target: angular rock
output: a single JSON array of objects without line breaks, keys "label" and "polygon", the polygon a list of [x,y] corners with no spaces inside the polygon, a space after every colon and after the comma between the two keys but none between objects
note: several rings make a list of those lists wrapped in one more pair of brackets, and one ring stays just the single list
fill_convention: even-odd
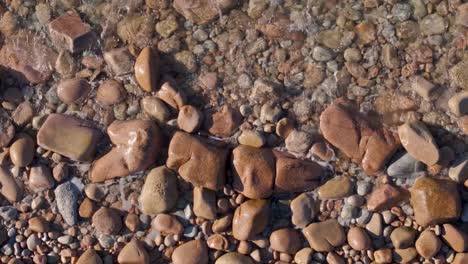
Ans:
[{"label": "angular rock", "polygon": [[290,202],[290,206],[292,213],[291,222],[296,226],[300,228],[304,228],[310,223],[311,223],[319,211],[316,205],[312,194],[308,193],[302,193]]},{"label": "angular rock", "polygon": [[253,239],[256,234],[262,233],[269,221],[270,213],[269,203],[268,200],[248,200],[240,205],[235,211],[234,216],[232,223],[232,230],[234,238],[240,240],[244,240]]},{"label": "angular rock", "polygon": [[180,129],[184,130],[185,132],[192,133],[197,131],[201,125],[202,123],[203,117],[202,112],[197,109],[196,107],[189,105],[185,105],[180,109],[179,114],[177,119],[177,123]]},{"label": "angular rock", "polygon": [[334,219],[330,219],[323,222],[313,223],[309,225],[303,229],[303,233],[308,241],[311,248],[319,252],[328,252],[333,251],[334,247],[340,246],[346,241],[346,236],[342,226]]},{"label": "angular rock", "polygon": [[96,148],[96,146],[101,137],[101,133],[95,129],[86,121],[71,116],[60,114],[50,114],[39,130],[37,136],[37,141],[38,145],[46,149],[56,152],[73,160],[82,161],[89,161],[93,158]]},{"label": "angular rock", "polygon": [[173,137],[170,143],[168,153],[168,158],[166,162],[167,167],[171,169],[178,170],[179,175],[187,181],[198,187],[202,187],[213,190],[219,190],[224,187],[225,179],[225,168],[228,154],[226,149],[218,147],[208,143],[199,138],[183,132],[176,132]]},{"label": "angular rock", "polygon": [[436,164],[440,157],[439,150],[436,144],[434,139],[429,131],[423,122],[417,121],[408,122],[398,127],[398,132],[401,142],[403,146],[408,152],[412,156],[416,159],[424,163],[429,166]]},{"label": "angular rock", "polygon": [[80,192],[76,185],[69,181],[56,187],[54,192],[57,204],[58,210],[62,217],[68,225],[75,225],[77,222],[78,214],[77,212],[78,206],[77,202],[80,196]]},{"label": "angular rock", "polygon": [[150,258],[146,250],[141,242],[136,239],[132,239],[129,243],[127,243],[123,249],[120,252],[117,259],[118,263],[123,264],[137,263],[142,264],[149,264],[150,262]]},{"label": "angular rock", "polygon": [[157,90],[157,84],[159,77],[159,64],[158,66],[159,59],[158,55],[155,50],[150,47],[146,47],[141,51],[139,55],[136,59],[134,69],[135,73],[135,77],[138,83],[143,90],[147,92],[151,92]]},{"label": "angular rock", "polygon": [[427,229],[421,233],[415,244],[416,249],[420,255],[427,259],[430,259],[435,256],[438,252],[442,244],[440,240],[433,231]]},{"label": "angular rock", "polygon": [[309,191],[315,189],[319,184],[323,173],[323,169],[319,164],[312,161],[297,159],[285,153],[282,153],[278,151],[273,152],[276,157],[276,175],[274,185],[274,193],[288,193]]},{"label": "angular rock", "polygon": [[461,116],[468,115],[468,91],[463,91],[465,92],[461,92],[454,95],[449,99],[448,104],[450,111],[457,116]]},{"label": "angular rock", "polygon": [[51,189],[54,185],[55,184],[54,180],[52,176],[52,172],[50,168],[45,166],[46,165],[39,165],[31,168],[29,175],[28,186],[36,193],[45,190]]},{"label": "angular rock", "polygon": [[140,196],[139,201],[142,212],[146,214],[157,214],[169,211],[171,209],[175,206],[178,197],[177,176],[170,170],[163,166],[151,170],[146,177]]},{"label": "angular rock", "polygon": [[222,2],[211,0],[174,0],[173,5],[174,9],[187,19],[191,21],[196,24],[205,24],[215,19],[222,13],[227,11],[237,3],[233,0],[221,1]]},{"label": "angular rock", "polygon": [[369,211],[380,211],[387,210],[396,205],[408,199],[408,192],[404,189],[400,188],[400,187],[389,184],[384,184],[374,189],[367,199],[367,207]]},{"label": "angular rock", "polygon": [[448,222],[457,220],[461,213],[461,202],[456,183],[448,180],[436,179],[425,177],[418,177],[411,189],[411,203],[413,207],[415,220],[418,224],[424,227],[429,225],[442,224]]},{"label": "angular rock", "polygon": [[102,182],[109,179],[126,176],[133,173],[147,169],[152,164],[157,160],[162,144],[162,137],[160,129],[153,121],[145,120],[130,120],[128,121],[115,121],[107,128],[107,132],[111,141],[115,146],[106,154],[95,162],[90,172],[89,176],[92,182]]},{"label": "angular rock", "polygon": [[290,228],[284,228],[275,231],[271,233],[270,238],[270,247],[274,250],[283,253],[291,254],[292,255],[296,253],[302,247],[302,243],[301,234],[297,230]]},{"label": "angular rock", "polygon": [[2,166],[0,166],[0,192],[4,198],[5,197],[9,202],[15,202],[19,201],[22,197],[23,195],[23,191],[17,183],[14,178],[11,172],[7,169]]},{"label": "angular rock", "polygon": [[71,52],[75,53],[83,51],[87,49],[94,47],[97,41],[97,36],[92,30],[90,25],[82,22],[78,14],[69,12],[55,19],[49,23],[48,28],[51,40],[57,48],[61,49],[65,49]]},{"label": "angular rock", "polygon": [[11,162],[16,166],[20,167],[24,167],[29,165],[32,161],[34,157],[35,149],[35,143],[33,139],[29,135],[25,134],[20,134],[10,147],[9,152]]},{"label": "angular rock", "polygon": [[271,149],[262,148],[262,149],[240,145],[232,151],[233,181],[232,185],[234,189],[249,198],[254,199],[268,198],[272,194],[275,175],[275,158]]},{"label": "angular rock", "polygon": [[455,160],[451,167],[449,168],[448,175],[451,179],[459,183],[461,183],[466,182],[464,181],[468,179],[468,154],[465,154]]},{"label": "angular rock", "polygon": [[212,134],[216,136],[223,137],[228,137],[232,135],[239,127],[242,121],[242,117],[239,112],[235,109],[225,104],[221,109],[215,112],[208,112],[205,118],[204,127]]},{"label": "angular rock", "polygon": [[118,76],[127,74],[133,72],[134,68],[134,58],[127,48],[123,47],[124,48],[118,48],[105,52],[103,56],[105,61],[111,68],[114,75]]},{"label": "angular rock", "polygon": [[102,207],[95,212],[92,218],[92,224],[96,231],[103,234],[110,235],[117,235],[122,228],[122,221],[120,216],[116,209],[104,207]]},{"label": "angular rock", "polygon": [[176,248],[172,254],[172,260],[173,264],[208,264],[208,249],[205,242],[202,240],[192,240],[182,244]]},{"label": "angular rock", "polygon": [[443,230],[442,237],[445,243],[449,246],[456,252],[465,252],[468,246],[468,235],[464,232],[453,225],[451,224],[444,224],[443,226]]},{"label": "angular rock", "polygon": [[33,33],[28,31],[20,31],[13,36],[6,39],[5,42],[0,51],[0,64],[9,70],[12,75],[22,82],[28,82],[32,84],[37,84],[46,82],[51,76],[54,71],[53,66],[58,55],[50,48],[37,36]]},{"label": "angular rock", "polygon": [[216,219],[216,193],[211,190],[199,187],[195,187],[193,190],[193,211],[196,216],[203,218],[212,220]]}]

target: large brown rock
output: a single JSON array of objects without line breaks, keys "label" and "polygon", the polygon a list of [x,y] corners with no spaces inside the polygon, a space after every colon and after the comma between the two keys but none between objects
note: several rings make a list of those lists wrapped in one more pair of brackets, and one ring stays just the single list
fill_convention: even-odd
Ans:
[{"label": "large brown rock", "polygon": [[267,198],[272,194],[275,175],[275,158],[271,149],[263,148],[256,148],[242,145],[238,145],[232,152],[233,181],[232,185],[235,190],[241,193],[245,196],[252,199],[258,199]]},{"label": "large brown rock", "polygon": [[20,81],[27,82],[34,84],[43,83],[49,79],[54,71],[53,65],[54,65],[57,55],[53,50],[46,45],[40,37],[29,31],[20,31],[13,36],[8,38],[7,38],[0,52],[0,64],[11,71],[9,72]]},{"label": "large brown rock", "polygon": [[202,187],[213,190],[217,190],[222,189],[225,183],[225,168],[228,154],[227,150],[213,145],[195,136],[182,132],[176,132],[173,137],[170,143],[168,153],[168,158],[166,164],[168,168],[177,170],[182,178],[198,187]]},{"label": "large brown rock", "polygon": [[77,264],[101,264],[103,263],[101,259],[94,249],[89,249],[84,252],[81,255],[78,259],[76,263]]},{"label": "large brown rock", "polygon": [[145,264],[149,264],[150,262],[150,258],[146,250],[141,242],[135,239],[133,239],[128,243],[127,243],[123,249],[120,252],[117,259],[118,263],[123,264],[130,264],[134,263]]},{"label": "large brown rock", "polygon": [[208,112],[205,118],[204,125],[207,130],[212,134],[216,136],[223,137],[228,137],[232,135],[239,127],[242,121],[242,117],[238,111],[234,108],[233,108],[225,104],[222,108],[215,112]]},{"label": "large brown rock", "polygon": [[325,138],[333,145],[339,149],[347,156],[357,162],[361,162],[366,173],[373,174],[381,170],[387,161],[393,154],[399,145],[398,138],[385,128],[372,128],[364,115],[363,115],[350,103],[342,99],[338,99],[331,104],[320,116],[320,128]]},{"label": "large brown rock", "polygon": [[235,0],[221,0],[223,1],[215,0],[175,0],[173,4],[174,9],[182,15],[187,19],[197,24],[205,24],[217,18],[220,12],[225,12],[235,5],[237,1]]},{"label": "large brown rock", "polygon": [[367,207],[369,211],[377,211],[388,210],[391,208],[408,199],[409,195],[405,189],[389,184],[384,184],[379,186],[373,190],[367,199]]},{"label": "large brown rock", "polygon": [[309,225],[303,229],[303,233],[308,241],[311,248],[319,252],[328,252],[332,251],[336,247],[340,246],[346,241],[346,236],[342,226],[334,219],[330,219],[323,222],[313,223]]},{"label": "large brown rock", "polygon": [[317,163],[312,161],[297,159],[284,153],[274,151],[276,158],[276,176],[274,186],[275,193],[303,192],[313,190],[319,185],[323,172],[322,167]]},{"label": "large brown rock", "polygon": [[417,223],[422,226],[426,226],[444,223],[457,220],[459,218],[461,211],[461,202],[456,183],[448,180],[429,178],[431,177],[419,177],[415,182],[411,190],[411,203],[414,209],[414,215]]},{"label": "large brown rock", "polygon": [[204,240],[192,240],[182,244],[175,249],[172,255],[172,260],[173,264],[208,264],[208,249]]},{"label": "large brown rock", "polygon": [[57,48],[62,49],[66,49],[73,53],[80,52],[93,47],[97,42],[97,38],[96,34],[92,31],[91,26],[87,24],[82,22],[78,14],[70,12],[63,15],[55,19],[49,23],[48,28],[51,40]]},{"label": "large brown rock", "polygon": [[23,195],[23,191],[20,187],[16,182],[11,172],[5,168],[1,166],[0,167],[0,192],[7,200],[11,202],[15,202],[19,201],[22,197]]},{"label": "large brown rock", "polygon": [[61,114],[50,114],[39,130],[37,136],[37,141],[38,145],[45,149],[58,153],[73,160],[82,161],[89,161],[93,158],[97,144],[101,138],[101,134],[98,130],[93,128],[89,122],[79,119],[75,117]]},{"label": "large brown rock", "polygon": [[407,150],[409,154],[417,160],[422,162],[429,166],[435,165],[439,161],[440,155],[438,147],[435,141],[430,132],[427,128],[422,122],[418,121],[414,121],[412,122],[408,122],[398,127],[398,133],[403,147]]},{"label": "large brown rock", "polygon": [[135,70],[135,77],[138,83],[143,90],[147,92],[151,92],[157,90],[157,84],[159,77],[159,65],[157,65],[159,60],[158,54],[150,47],[146,47],[141,51],[139,55],[136,59],[134,68]]},{"label": "large brown rock", "polygon": [[302,240],[300,232],[292,228],[284,228],[275,231],[271,233],[270,238],[270,247],[274,250],[279,252],[293,255],[302,248]]},{"label": "large brown rock", "polygon": [[147,169],[152,164],[156,161],[162,144],[162,136],[159,128],[153,121],[145,120],[132,120],[128,121],[115,121],[108,127],[107,131],[110,139],[115,146],[109,152],[95,162],[90,173],[90,178],[92,182],[102,182],[109,179],[126,176],[133,173]]},{"label": "large brown rock", "polygon": [[248,200],[240,205],[236,210],[234,214],[232,225],[232,232],[235,239],[242,240],[246,240],[254,238],[255,235],[260,234],[264,230],[267,225],[269,221],[270,211],[269,204],[268,200]]},{"label": "large brown rock", "polygon": [[163,166],[152,169],[147,175],[140,195],[139,202],[143,213],[148,214],[157,214],[168,211],[173,208],[177,201],[178,196],[177,177],[173,171]]}]

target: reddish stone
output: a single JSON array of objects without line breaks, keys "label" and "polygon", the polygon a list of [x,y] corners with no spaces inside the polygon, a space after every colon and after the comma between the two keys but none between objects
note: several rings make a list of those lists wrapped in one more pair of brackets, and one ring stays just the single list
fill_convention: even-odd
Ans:
[{"label": "reddish stone", "polygon": [[404,189],[389,184],[385,184],[381,186],[374,189],[367,199],[367,206],[369,211],[380,211],[387,210],[397,205],[404,200],[408,199],[408,192]]},{"label": "reddish stone", "polygon": [[84,50],[92,48],[95,44],[97,39],[96,35],[91,29],[90,25],[82,22],[78,14],[73,13],[69,12],[55,19],[49,23],[48,27],[50,36],[52,41],[56,47],[68,50],[73,53],[80,52]]}]

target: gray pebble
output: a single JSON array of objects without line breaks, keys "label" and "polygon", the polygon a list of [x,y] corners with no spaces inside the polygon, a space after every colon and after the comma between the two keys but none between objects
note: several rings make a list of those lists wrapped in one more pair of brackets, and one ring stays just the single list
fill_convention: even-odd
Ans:
[{"label": "gray pebble", "polygon": [[65,182],[57,187],[55,190],[55,194],[57,205],[58,210],[67,224],[70,225],[75,225],[77,222],[78,213],[77,215],[77,206],[78,206],[77,202],[80,195],[80,191],[73,183],[69,182]]},{"label": "gray pebble", "polygon": [[357,194],[363,196],[369,193],[369,192],[371,188],[371,184],[369,182],[363,181],[358,181],[357,184]]},{"label": "gray pebble", "polygon": [[395,177],[404,178],[411,177],[414,173],[423,169],[423,164],[415,159],[408,153],[404,153],[404,154],[397,156],[397,157],[393,163],[389,166],[387,170],[387,174],[391,177]]},{"label": "gray pebble", "polygon": [[11,206],[2,206],[4,207],[0,207],[0,217],[2,217],[5,221],[9,221],[16,220],[18,217],[18,212],[16,208]]}]

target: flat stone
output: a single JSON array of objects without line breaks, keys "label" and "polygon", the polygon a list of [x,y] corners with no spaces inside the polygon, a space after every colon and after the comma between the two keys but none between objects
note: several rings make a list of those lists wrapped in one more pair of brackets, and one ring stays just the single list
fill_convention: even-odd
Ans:
[{"label": "flat stone", "polygon": [[413,246],[416,236],[417,232],[414,228],[403,226],[405,227],[399,227],[394,230],[393,231],[390,236],[393,246],[397,249],[404,249]]},{"label": "flat stone", "polygon": [[205,242],[202,240],[192,240],[182,244],[175,249],[172,255],[172,260],[173,264],[208,264],[208,249]]},{"label": "flat stone", "polygon": [[291,220],[294,225],[300,228],[303,228],[313,221],[318,212],[318,209],[313,198],[312,194],[308,193],[302,193],[290,202],[290,206],[292,214]]},{"label": "flat stone", "polygon": [[116,209],[104,207],[102,207],[95,212],[92,218],[92,224],[96,231],[103,234],[110,235],[117,235],[122,228],[122,221],[120,216]]},{"label": "flat stone", "polygon": [[130,263],[149,264],[150,262],[150,258],[146,250],[141,242],[136,239],[132,239],[129,243],[127,243],[123,249],[120,252],[117,259],[118,263],[124,264],[126,263]]},{"label": "flat stone", "polygon": [[11,117],[14,123],[18,126],[24,126],[30,122],[34,116],[34,111],[33,107],[30,102],[26,101],[20,103],[13,112],[12,111]]},{"label": "flat stone", "polygon": [[193,1],[183,0],[175,0],[173,4],[174,9],[187,19],[191,21],[196,24],[205,24],[217,18],[221,13],[225,12],[235,5],[236,1],[231,0],[225,1],[218,3],[212,0],[197,0]]},{"label": "flat stone", "polygon": [[348,196],[352,194],[353,192],[353,184],[349,178],[350,177],[342,176],[337,176],[327,181],[326,183],[319,187],[318,192],[319,197],[323,200],[326,199],[340,199]]},{"label": "flat stone", "polygon": [[392,163],[391,163],[387,169],[387,173],[390,177],[405,178],[410,177],[415,173],[421,170],[422,170],[423,166],[422,163],[415,159],[408,153],[405,153],[402,155]]},{"label": "flat stone", "polygon": [[29,31],[19,31],[14,35],[6,39],[0,51],[0,64],[9,70],[11,74],[21,82],[28,82],[32,84],[36,84],[43,83],[50,79],[54,70],[52,66],[55,62],[57,55],[52,49],[48,47],[40,37]]},{"label": "flat stone", "polygon": [[461,183],[465,182],[468,178],[468,154],[464,154],[457,158],[450,167],[448,172],[448,176],[453,180],[459,183]]},{"label": "flat stone", "polygon": [[235,252],[230,252],[223,255],[216,260],[215,264],[254,264],[253,260],[248,256],[243,255]]},{"label": "flat stone", "polygon": [[429,131],[426,126],[422,122],[418,121],[412,121],[404,124],[398,127],[398,133],[402,144],[411,156],[429,166],[436,164],[440,157],[439,150],[436,144],[434,139]]},{"label": "flat stone", "polygon": [[443,228],[442,238],[446,244],[452,248],[455,252],[465,252],[468,246],[468,235],[464,232],[453,225],[451,224],[445,224],[444,223]]},{"label": "flat stone", "polygon": [[383,232],[383,228],[382,217],[380,213],[373,213],[371,218],[370,220],[365,227],[366,229],[369,233],[371,237],[375,239],[381,236]]},{"label": "flat stone", "polygon": [[163,166],[152,169],[147,175],[140,195],[139,202],[142,212],[146,214],[157,214],[166,212],[173,208],[176,204],[179,192],[177,186],[177,176],[170,170]]},{"label": "flat stone", "polygon": [[461,202],[456,183],[449,180],[435,179],[427,177],[418,177],[411,189],[411,203],[413,207],[415,219],[418,224],[425,227],[425,226],[444,223],[457,220],[460,216],[461,212]]},{"label": "flat stone", "polygon": [[55,182],[52,176],[52,172],[50,168],[44,165],[37,165],[39,166],[35,166],[31,167],[29,175],[28,185],[35,193],[46,190],[51,189],[55,184]]},{"label": "flat stone", "polygon": [[142,106],[144,112],[152,118],[155,119],[160,122],[164,123],[168,121],[170,119],[171,115],[169,109],[162,100],[156,97],[150,96],[145,96],[141,101],[141,108]]},{"label": "flat stone", "polygon": [[232,162],[234,171],[233,176],[233,188],[248,198],[255,199],[267,198],[272,194],[275,175],[275,159],[271,149],[263,148],[262,149],[240,145],[232,151]]},{"label": "flat stone", "polygon": [[226,149],[214,146],[198,137],[192,136],[183,132],[176,132],[173,137],[169,145],[168,158],[166,162],[167,167],[171,169],[178,170],[179,175],[187,181],[198,187],[202,187],[213,190],[219,190],[224,187],[225,179],[225,169],[228,153]]},{"label": "flat stone", "polygon": [[370,211],[379,211],[388,210],[392,207],[397,205],[402,202],[408,199],[408,192],[404,189],[400,187],[389,184],[383,184],[373,190],[367,199],[367,209]]},{"label": "flat stone", "polygon": [[182,234],[184,230],[184,229],[182,225],[176,218],[177,217],[167,214],[158,214],[153,220],[151,225],[154,229],[159,231],[164,235],[175,234],[173,235]]},{"label": "flat stone", "polygon": [[90,49],[95,46],[97,42],[97,38],[96,34],[92,31],[91,26],[87,24],[82,22],[78,14],[70,12],[63,15],[55,19],[48,24],[48,28],[51,40],[57,48],[69,50],[71,52],[75,53]]},{"label": "flat stone", "polygon": [[90,180],[95,183],[104,181],[115,178],[126,176],[146,169],[155,162],[159,155],[162,144],[162,136],[160,128],[152,121],[146,120],[130,120],[126,121],[115,121],[106,129],[109,137],[114,146],[109,152],[100,158],[94,163],[89,175]]},{"label": "flat stone", "polygon": [[238,140],[239,144],[253,147],[260,148],[265,144],[265,139],[260,132],[259,132],[255,130],[243,130],[241,134],[239,136],[237,140]]},{"label": "flat stone", "polygon": [[268,224],[270,215],[270,211],[269,204],[268,200],[248,200],[240,205],[235,211],[232,223],[232,230],[234,238],[241,240],[245,240],[252,239],[256,235],[260,234],[265,228]]},{"label": "flat stone", "polygon": [[203,117],[203,116],[202,112],[197,109],[196,107],[189,105],[185,105],[180,109],[179,114],[177,119],[177,123],[180,129],[184,130],[185,132],[192,133],[196,132],[200,127],[202,123]]},{"label": "flat stone", "polygon": [[105,52],[103,56],[106,63],[111,68],[114,75],[118,76],[128,74],[134,71],[134,58],[126,47],[122,48],[118,48]]},{"label": "flat stone", "polygon": [[242,117],[238,111],[238,110],[234,108],[227,105],[223,105],[219,110],[215,111],[208,111],[205,117],[204,125],[205,129],[207,129],[210,134],[221,137],[229,137],[234,134],[234,133],[239,127],[242,121]]},{"label": "flat stone", "polygon": [[423,77],[421,76],[415,76],[411,81],[411,88],[424,99],[426,100],[430,100],[434,95],[435,91],[437,90],[437,86],[432,83]]},{"label": "flat stone", "polygon": [[150,47],[146,47],[141,51],[139,55],[136,59],[134,69],[135,73],[135,77],[138,83],[143,90],[147,92],[151,92],[157,90],[157,84],[159,77],[159,57],[156,51]]},{"label": "flat stone", "polygon": [[302,243],[301,234],[297,230],[290,228],[283,228],[272,232],[270,236],[270,247],[274,250],[282,253],[286,253],[292,255],[301,249]]},{"label": "flat stone", "polygon": [[216,193],[212,190],[207,189],[199,187],[195,187],[193,190],[193,211],[196,216],[203,218],[212,220],[216,219],[217,208],[216,205]]},{"label": "flat stone", "polygon": [[0,166],[0,192],[8,201],[12,203],[21,200],[21,199],[23,195],[23,191],[17,183],[14,178],[11,172],[7,169],[2,166]]},{"label": "flat stone", "polygon": [[275,151],[273,152],[276,157],[276,175],[274,183],[274,193],[289,193],[310,191],[316,188],[320,182],[324,172],[323,168],[317,163],[312,161],[297,159],[284,152]]},{"label": "flat stone", "polygon": [[68,181],[57,186],[54,192],[58,210],[67,224],[70,225],[74,225],[77,223],[78,213],[77,211],[78,207],[77,201],[79,200],[80,193],[79,189],[72,182]]},{"label": "flat stone", "polygon": [[323,222],[313,223],[309,225],[303,229],[303,233],[308,241],[311,248],[319,252],[328,252],[333,251],[334,247],[340,246],[346,241],[346,236],[342,226],[334,219],[330,219]]},{"label": "flat stone", "polygon": [[77,264],[103,264],[103,262],[99,256],[94,249],[87,249],[86,251],[81,254],[76,263]]},{"label": "flat stone", "polygon": [[449,99],[448,104],[450,111],[457,116],[461,116],[466,115],[468,114],[468,91],[463,91],[465,92],[460,92],[454,95]]},{"label": "flat stone", "polygon": [[427,229],[421,233],[415,244],[416,249],[420,255],[427,259],[430,259],[436,255],[440,249],[441,245],[442,244],[440,240],[433,231]]},{"label": "flat stone", "polygon": [[348,243],[354,250],[358,250],[358,251],[370,249],[372,248],[372,242],[370,238],[365,229],[364,229],[360,227],[353,227],[351,228],[350,228],[347,235],[347,239]]},{"label": "flat stone", "polygon": [[90,124],[83,120],[71,116],[60,114],[50,114],[39,130],[37,136],[37,141],[38,145],[48,150],[50,150],[77,161],[89,161],[93,158],[97,144],[101,137],[101,133],[96,129],[92,128]]},{"label": "flat stone", "polygon": [[11,145],[9,149],[9,153],[11,162],[16,166],[21,167],[25,167],[29,165],[32,161],[34,157],[35,149],[35,143],[33,139],[29,135],[25,134],[20,134],[17,138]]}]

